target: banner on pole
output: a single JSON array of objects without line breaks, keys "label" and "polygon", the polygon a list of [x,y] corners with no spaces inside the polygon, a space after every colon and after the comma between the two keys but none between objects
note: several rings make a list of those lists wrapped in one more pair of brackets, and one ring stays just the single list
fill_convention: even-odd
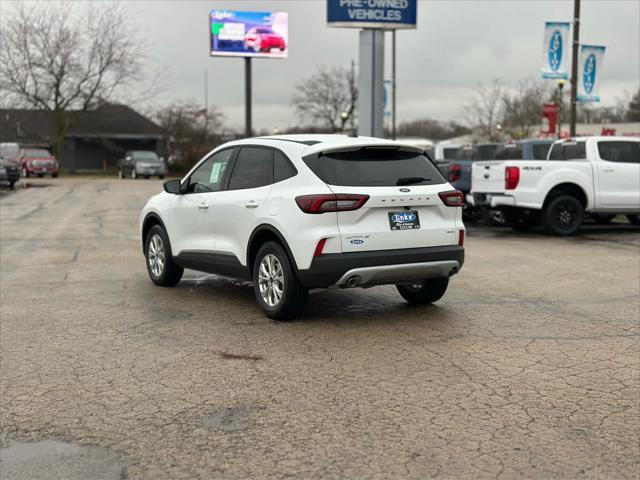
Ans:
[{"label": "banner on pole", "polygon": [[580,49],[580,54],[578,68],[578,79],[577,100],[581,102],[599,102],[600,98],[599,94],[600,88],[602,67],[605,47],[601,46],[582,45]]},{"label": "banner on pole", "polygon": [[568,79],[568,55],[570,48],[569,38],[570,22],[546,22],[545,27],[543,51],[543,59],[542,78],[547,79]]}]

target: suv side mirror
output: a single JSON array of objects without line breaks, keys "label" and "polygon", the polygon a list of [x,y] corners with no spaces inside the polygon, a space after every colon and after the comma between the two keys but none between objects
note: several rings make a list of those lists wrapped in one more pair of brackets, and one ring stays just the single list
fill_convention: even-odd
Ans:
[{"label": "suv side mirror", "polygon": [[173,179],[167,181],[163,183],[164,190],[168,193],[172,194],[177,195],[181,194],[181,184],[179,179]]}]

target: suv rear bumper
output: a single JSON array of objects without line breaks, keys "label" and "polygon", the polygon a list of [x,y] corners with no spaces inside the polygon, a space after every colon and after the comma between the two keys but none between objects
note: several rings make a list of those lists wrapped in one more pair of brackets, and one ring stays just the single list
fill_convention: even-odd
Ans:
[{"label": "suv rear bumper", "polygon": [[400,283],[407,281],[427,278],[446,277],[458,272],[464,262],[464,248],[456,245],[431,247],[333,254],[326,254],[314,259],[308,270],[298,270],[299,281],[307,288],[342,288],[350,286],[368,286]]}]

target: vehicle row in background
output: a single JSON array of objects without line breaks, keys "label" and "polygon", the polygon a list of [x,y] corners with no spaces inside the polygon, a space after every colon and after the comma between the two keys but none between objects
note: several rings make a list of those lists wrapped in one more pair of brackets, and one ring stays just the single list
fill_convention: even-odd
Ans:
[{"label": "vehicle row in background", "polygon": [[632,224],[640,224],[640,138],[603,136],[605,137],[586,137],[557,141],[551,146],[546,159],[523,160],[513,151],[505,151],[500,159],[475,162],[472,168],[472,188],[468,200],[476,207],[487,209],[499,209],[507,224],[518,230],[530,228],[541,222],[547,232],[558,235],[574,235],[582,224],[586,213],[602,221],[618,215],[626,215]]},{"label": "vehicle row in background", "polygon": [[163,159],[159,157],[154,151],[138,150],[134,150],[126,152],[124,157],[118,161],[118,176],[120,179],[129,177],[133,179],[140,177],[149,178],[153,176],[163,179],[167,172],[166,166]]}]

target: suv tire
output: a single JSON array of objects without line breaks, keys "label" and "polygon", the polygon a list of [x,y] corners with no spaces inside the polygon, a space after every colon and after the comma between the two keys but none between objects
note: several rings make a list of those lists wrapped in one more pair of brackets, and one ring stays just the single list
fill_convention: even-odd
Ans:
[{"label": "suv tire", "polygon": [[404,284],[396,285],[397,290],[404,299],[411,304],[424,305],[430,304],[439,300],[445,293],[447,289],[450,278],[444,277],[442,278],[432,278],[421,281],[414,284]]},{"label": "suv tire", "polygon": [[146,237],[144,247],[145,261],[150,279],[157,285],[162,286],[175,286],[180,280],[183,274],[183,268],[174,263],[170,243],[166,232],[162,226],[158,225],[154,225],[149,231]]},{"label": "suv tire", "polygon": [[256,300],[260,307],[269,318],[280,320],[288,320],[294,318],[303,307],[307,300],[308,290],[301,285],[296,276],[288,256],[282,246],[278,243],[271,241],[265,243],[259,250],[253,265],[253,283]]},{"label": "suv tire", "polygon": [[575,234],[579,229],[583,221],[584,215],[584,208],[578,199],[571,195],[561,194],[549,200],[543,211],[542,218],[543,225],[548,233],[560,236],[569,236]]}]

